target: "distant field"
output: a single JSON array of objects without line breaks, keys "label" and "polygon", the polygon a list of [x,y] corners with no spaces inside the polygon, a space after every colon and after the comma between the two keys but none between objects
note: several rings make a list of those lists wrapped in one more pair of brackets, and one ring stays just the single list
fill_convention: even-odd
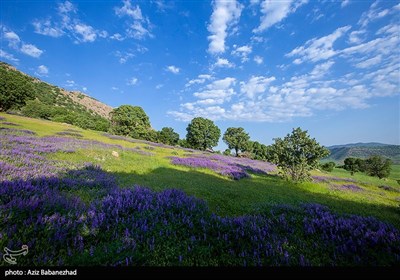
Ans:
[{"label": "distant field", "polygon": [[[206,201],[211,211],[221,216],[234,217],[268,212],[275,209],[277,205],[287,205],[301,208],[304,203],[312,204],[316,203],[327,206],[336,213],[371,216],[400,228],[399,210],[400,196],[400,186],[396,180],[400,178],[400,165],[394,166],[390,178],[381,180],[358,173],[353,176],[343,169],[336,169],[331,173],[313,172],[313,176],[333,177],[317,182],[293,183],[282,180],[275,171],[268,174],[250,173],[250,177],[237,180],[221,175],[209,169],[172,165],[170,156],[180,157],[191,156],[198,153],[177,148],[167,147],[139,141],[130,141],[111,139],[99,132],[83,130],[69,125],[10,115],[0,113],[0,117],[6,118],[0,124],[0,128],[28,129],[37,133],[37,137],[62,136],[75,141],[94,140],[102,143],[88,141],[83,148],[68,150],[69,141],[65,149],[45,154],[46,159],[54,163],[56,170],[74,169],[89,163],[100,166],[101,170],[88,170],[99,179],[89,179],[94,188],[65,189],[69,196],[76,196],[88,205],[102,199],[102,191],[96,184],[96,180],[100,182],[108,182],[108,174],[117,179],[117,185],[128,190],[134,185],[145,186],[158,193],[172,188],[182,190],[186,194]],[[82,169],[83,175],[76,174],[69,170],[71,181],[81,177],[87,181],[86,169]],[[323,259],[317,258],[313,263],[325,263]],[[82,257],[82,262],[87,263],[91,257]],[[118,153],[118,156],[112,156],[113,151]],[[107,237],[104,242],[109,242],[111,237]],[[299,218],[299,222],[303,224],[303,218]],[[104,146],[106,144],[121,146]],[[98,262],[105,263],[99,258]]]}]

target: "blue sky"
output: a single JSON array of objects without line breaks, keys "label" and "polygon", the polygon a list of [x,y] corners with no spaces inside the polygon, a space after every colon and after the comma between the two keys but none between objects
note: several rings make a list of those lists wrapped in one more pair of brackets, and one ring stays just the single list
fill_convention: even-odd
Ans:
[{"label": "blue sky", "polygon": [[[214,120],[223,133],[227,127],[243,126],[253,139],[266,144],[272,143],[272,138],[284,136],[299,125],[324,145],[375,141],[400,145],[400,98],[400,1],[324,1],[304,0],[196,1],[31,1],[4,1],[0,2],[1,49],[0,59],[15,66],[20,70],[46,81],[70,90],[78,90],[114,107],[126,104],[141,106],[149,116],[152,126],[158,130],[165,126],[171,126],[184,138],[187,125],[193,117],[200,116]],[[222,141],[217,148],[224,149]]]}]

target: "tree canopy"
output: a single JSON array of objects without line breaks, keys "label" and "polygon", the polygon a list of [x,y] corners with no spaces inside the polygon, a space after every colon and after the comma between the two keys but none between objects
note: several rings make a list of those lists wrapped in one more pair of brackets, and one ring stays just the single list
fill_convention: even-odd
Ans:
[{"label": "tree canopy", "polygon": [[375,155],[376,156],[372,156],[365,160],[365,165],[366,171],[368,175],[377,177],[380,179],[388,177],[390,174],[391,169],[391,165],[392,163],[390,159],[386,159],[381,156]]},{"label": "tree canopy", "polygon": [[306,131],[301,130],[301,128],[295,128],[291,134],[287,134],[283,139],[279,138],[274,139],[275,142],[268,148],[268,159],[280,167],[285,177],[293,180],[294,181],[300,181],[309,178],[309,171],[317,167],[320,159],[329,155],[329,150],[319,144],[314,138],[310,138]]},{"label": "tree canopy", "polygon": [[197,117],[193,119],[187,128],[187,134],[186,136],[187,142],[191,147],[196,149],[205,150],[216,146],[221,135],[220,129],[215,125],[213,121],[201,117]]},{"label": "tree canopy", "polygon": [[235,151],[236,156],[240,155],[239,154],[239,151],[244,151],[248,149],[250,137],[249,136],[242,127],[234,128],[236,127],[228,127],[226,131],[223,136],[223,141],[227,144],[229,149],[234,149]]},{"label": "tree canopy", "polygon": [[175,132],[174,133],[174,129],[170,127],[163,127],[158,133],[158,140],[162,143],[169,145],[175,145],[178,143],[179,139],[179,134]]},{"label": "tree canopy", "polygon": [[138,106],[123,105],[113,110],[110,114],[111,118],[111,132],[118,135],[130,136],[137,139],[146,139],[148,134],[151,129],[149,118],[142,108]]},{"label": "tree canopy", "polygon": [[35,90],[32,85],[28,78],[14,71],[10,71],[0,66],[0,111],[6,111],[10,109],[19,109],[25,105],[27,100],[33,99],[35,95]]}]

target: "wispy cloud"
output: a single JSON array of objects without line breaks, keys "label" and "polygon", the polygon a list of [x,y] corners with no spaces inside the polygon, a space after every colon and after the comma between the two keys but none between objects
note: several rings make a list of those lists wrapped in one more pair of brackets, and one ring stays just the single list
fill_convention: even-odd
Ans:
[{"label": "wispy cloud", "polygon": [[231,27],[236,24],[240,17],[243,6],[235,0],[231,1],[227,1],[215,0],[213,3],[213,12],[211,16],[210,23],[208,26],[208,30],[212,35],[208,36],[208,39],[210,42],[208,50],[211,54],[216,54],[225,52],[225,40],[227,36],[227,30]]},{"label": "wispy cloud", "polygon": [[173,65],[170,65],[166,67],[166,71],[168,71],[174,74],[178,74],[180,72],[180,68],[177,67]]},{"label": "wispy cloud", "polygon": [[51,21],[50,19],[46,19],[41,21],[39,20],[37,20],[33,21],[32,26],[33,24],[35,33],[39,34],[56,38],[59,37],[63,36],[65,32],[59,27],[54,25]]},{"label": "wispy cloud", "polygon": [[233,68],[235,65],[228,60],[229,59],[221,58],[217,58],[217,61],[212,65],[211,69],[220,67]]},{"label": "wispy cloud", "polygon": [[342,9],[343,8],[349,5],[350,4],[350,0],[343,0],[341,4]]},{"label": "wispy cloud", "polygon": [[207,74],[200,74],[202,75],[198,75],[198,77],[194,79],[189,80],[185,85],[185,87],[189,87],[196,84],[202,84],[206,82],[208,80],[212,79],[212,76]]},{"label": "wispy cloud", "polygon": [[246,82],[242,82],[240,83],[241,87],[241,92],[247,95],[248,98],[253,99],[260,93],[264,93],[266,90],[268,85],[272,82],[276,80],[276,78],[274,77],[253,76]]},{"label": "wispy cloud", "polygon": [[47,68],[45,65],[40,65],[35,72],[36,75],[41,76],[47,76],[49,72],[48,66]]},{"label": "wispy cloud", "polygon": [[261,64],[263,63],[263,58],[260,56],[255,56],[254,59],[255,62],[260,65]]},{"label": "wispy cloud", "polygon": [[240,47],[235,45],[232,47],[236,48],[230,53],[233,55],[240,57],[242,62],[245,62],[249,60],[248,56],[252,51],[252,47],[247,45],[242,46]]},{"label": "wispy cloud", "polygon": [[19,59],[15,58],[12,54],[10,54],[5,51],[1,49],[0,50],[0,57],[12,62],[16,63],[19,62]]},{"label": "wispy cloud", "polygon": [[358,23],[360,25],[363,27],[367,26],[369,23],[385,16],[389,14],[390,10],[388,9],[383,9],[378,7],[379,3],[379,1],[376,1],[371,5],[369,10],[363,13]]},{"label": "wispy cloud", "polygon": [[337,51],[333,49],[333,45],[337,39],[343,36],[350,28],[350,26],[345,26],[337,29],[331,34],[320,38],[314,38],[308,41],[302,46],[293,49],[290,53],[286,54],[287,57],[298,57],[294,61],[295,64],[299,64],[308,61],[316,62],[321,60],[325,60],[335,55],[336,55]]},{"label": "wispy cloud", "polygon": [[123,7],[114,7],[115,14],[120,18],[127,17],[131,20],[127,22],[129,26],[126,30],[126,36],[132,38],[139,39],[143,39],[147,37],[154,37],[152,33],[150,32],[152,25],[147,17],[144,17],[140,8],[139,5],[133,6],[130,0],[123,0]]},{"label": "wispy cloud", "polygon": [[77,14],[78,10],[76,6],[69,1],[65,1],[58,4],[57,9],[57,17],[48,17],[45,19],[35,19],[32,23],[35,33],[56,38],[66,35],[70,37],[74,40],[74,43],[81,43],[94,42],[98,38],[106,38],[109,34],[104,30],[97,30],[92,26],[85,23],[79,18]]},{"label": "wispy cloud", "polygon": [[21,52],[25,54],[36,58],[40,57],[43,52],[43,51],[36,47],[35,45],[31,44],[23,44],[20,50]]},{"label": "wispy cloud", "polygon": [[259,26],[252,31],[258,33],[264,31],[274,25],[280,22],[290,14],[295,12],[299,7],[309,2],[306,0],[298,0],[300,1],[292,0],[282,1],[268,0],[264,0],[261,4],[261,12],[263,15],[260,20],[261,22]]},{"label": "wispy cloud", "polygon": [[136,85],[138,83],[138,79],[135,77],[133,77],[129,79],[127,83],[127,85],[132,86]]}]

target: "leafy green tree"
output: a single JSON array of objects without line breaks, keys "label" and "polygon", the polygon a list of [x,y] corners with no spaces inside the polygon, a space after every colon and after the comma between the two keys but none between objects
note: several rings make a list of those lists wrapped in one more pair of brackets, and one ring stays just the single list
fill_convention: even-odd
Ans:
[{"label": "leafy green tree", "polygon": [[376,156],[372,156],[365,160],[365,168],[368,175],[378,177],[379,179],[386,178],[390,175],[391,167],[392,163],[390,159],[386,159],[381,156],[375,155]]},{"label": "leafy green tree", "polygon": [[215,125],[213,121],[200,117],[195,117],[191,122],[186,129],[187,131],[186,139],[189,145],[193,148],[203,150],[216,146],[221,135],[220,129]]},{"label": "leafy green tree", "polygon": [[250,138],[249,136],[242,127],[234,128],[236,127],[228,127],[226,131],[223,136],[223,141],[227,144],[229,149],[234,149],[235,151],[235,155],[237,156],[239,155],[239,151],[243,151],[247,150],[249,143]]},{"label": "leafy green tree", "polygon": [[174,133],[174,129],[170,127],[163,127],[158,133],[158,140],[162,143],[169,145],[175,145],[178,143],[179,139],[179,134],[175,132]]},{"label": "leafy green tree", "polygon": [[332,172],[336,165],[335,162],[327,162],[321,165],[321,169],[328,172]]},{"label": "leafy green tree", "polygon": [[113,110],[110,114],[111,118],[111,132],[118,135],[130,136],[137,139],[145,139],[148,132],[151,128],[149,118],[141,107],[137,106],[123,105]]},{"label": "leafy green tree", "polygon": [[279,138],[274,139],[275,143],[270,146],[268,150],[268,159],[277,165],[281,169],[284,176],[293,180],[294,181],[301,181],[309,178],[309,171],[317,167],[320,159],[329,155],[329,150],[319,144],[314,138],[310,138],[306,131],[301,130],[300,128],[293,129],[292,134],[288,134],[283,139]]},{"label": "leafy green tree", "polygon": [[19,109],[25,105],[27,100],[33,99],[35,95],[35,92],[31,82],[30,83],[29,78],[22,75],[18,72],[13,71],[0,67],[0,111],[6,111],[10,109]]},{"label": "leafy green tree", "polygon": [[184,148],[190,148],[190,146],[187,142],[186,139],[179,139],[177,145]]},{"label": "leafy green tree", "polygon": [[364,162],[362,159],[349,157],[344,160],[344,169],[348,171],[350,171],[350,173],[352,176],[357,172],[363,171],[365,170],[364,166]]},{"label": "leafy green tree", "polygon": [[231,149],[225,149],[223,153],[223,155],[229,156],[233,155],[231,153]]},{"label": "leafy green tree", "polygon": [[265,160],[267,156],[267,146],[256,141],[252,142],[251,143],[251,148],[252,158],[254,159],[261,160]]},{"label": "leafy green tree", "polygon": [[159,138],[159,136],[157,131],[152,129],[147,129],[145,133],[141,136],[139,137],[142,139],[152,142],[159,142],[158,136]]}]

